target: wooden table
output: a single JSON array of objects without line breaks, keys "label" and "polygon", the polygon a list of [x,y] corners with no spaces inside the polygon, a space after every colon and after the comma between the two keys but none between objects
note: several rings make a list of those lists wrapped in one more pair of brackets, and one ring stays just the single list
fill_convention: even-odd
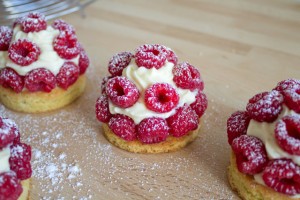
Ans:
[{"label": "wooden table", "polygon": [[[230,0],[226,1],[210,0],[151,0],[101,0],[92,4],[85,9],[86,17],[82,18],[78,12],[62,18],[76,27],[78,37],[88,52],[91,62],[87,74],[89,78],[84,95],[71,105],[57,111],[41,114],[25,114],[13,112],[0,105],[0,114],[16,120],[23,135],[23,140],[32,145],[33,152],[32,165],[34,170],[31,193],[32,199],[180,199],[239,199],[229,187],[226,172],[229,161],[230,148],[227,143],[226,128],[226,121],[229,115],[236,110],[245,108],[248,99],[256,93],[272,89],[279,81],[289,78],[300,78],[300,1],[292,0],[256,0],[250,1]],[[144,155],[128,153],[111,145],[102,135],[101,123],[95,119],[94,104],[100,93],[100,81],[107,73],[107,63],[111,56],[120,51],[133,51],[140,45],[145,43],[160,43],[172,48],[177,54],[180,61],[188,61],[199,69],[205,82],[205,91],[209,99],[209,107],[203,119],[199,138],[186,148],[178,152],[155,155]]]}]

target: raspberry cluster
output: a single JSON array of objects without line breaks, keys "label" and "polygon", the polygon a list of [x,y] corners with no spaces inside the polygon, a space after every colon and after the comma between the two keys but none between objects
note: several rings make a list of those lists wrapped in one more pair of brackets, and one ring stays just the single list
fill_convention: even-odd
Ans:
[{"label": "raspberry cluster", "polygon": [[[207,107],[207,99],[205,94],[203,93],[204,85],[199,72],[195,67],[187,63],[178,63],[178,59],[175,53],[169,48],[162,45],[154,44],[155,45],[145,44],[136,49],[135,55],[129,52],[122,52],[115,55],[109,60],[108,69],[110,75],[103,78],[101,85],[101,95],[96,102],[96,117],[100,122],[107,123],[110,129],[119,137],[127,141],[138,140],[145,144],[159,143],[166,140],[168,136],[179,137],[186,135],[190,131],[197,129],[200,117],[203,115]],[[149,69],[153,68],[157,70],[165,66],[166,62],[175,64],[172,71],[173,80],[173,84],[165,83],[159,80],[155,83],[150,85],[144,90],[140,91],[134,82],[122,75],[125,68],[130,64],[136,65],[139,68]],[[151,112],[160,114],[172,112],[169,116],[165,118],[154,116],[145,118],[136,124],[132,118],[123,114],[111,114],[109,107],[111,103],[121,109],[126,109],[134,106],[138,101],[143,103],[144,106]],[[194,92],[195,96],[195,101],[190,104],[179,105],[180,97],[177,88]]]},{"label": "raspberry cluster", "polygon": [[[63,88],[65,90],[75,82],[81,74],[84,74],[89,64],[89,59],[85,51],[78,41],[75,32],[74,28],[63,20],[55,20],[52,25],[52,28],[57,29],[59,32],[58,36],[54,38],[52,47],[56,52],[60,58],[64,59],[64,63],[61,67],[59,72],[56,76],[50,71],[41,66],[38,68],[32,70],[23,76],[19,75],[14,69],[6,66],[0,66],[0,67],[4,67],[0,72],[0,85],[6,88],[10,88],[17,93],[21,92],[25,88],[31,92],[41,91],[46,92],[50,92],[57,86]],[[39,58],[42,52],[38,45],[33,41],[26,39],[20,39],[12,42],[13,31],[9,28],[4,26],[0,26],[0,51],[8,51],[8,58],[14,63],[22,67],[26,67],[36,62]],[[47,31],[47,23],[43,14],[39,13],[30,13],[25,16],[19,18],[14,22],[14,27],[19,26],[22,31],[26,33],[45,31]],[[72,60],[72,59],[79,57],[77,65]]]},{"label": "raspberry cluster", "polygon": [[31,177],[32,171],[30,162],[31,158],[31,147],[28,145],[20,141],[20,134],[17,125],[11,120],[6,118],[0,117],[0,150],[3,150],[5,148],[10,148],[10,157],[9,159],[10,171],[0,173],[0,199],[17,199],[21,194],[23,190],[20,181],[27,179]]},{"label": "raspberry cluster", "polygon": [[[279,147],[285,152],[293,157],[300,155],[300,80],[294,79],[289,79],[280,82],[272,91],[259,93],[250,99],[246,107],[246,111],[238,111],[232,114],[227,121],[227,128],[228,142],[231,146],[236,157],[236,161],[239,171],[245,174],[253,175],[261,173],[263,180],[267,186],[278,192],[289,195],[293,195],[300,194],[300,166],[293,162],[293,160],[285,158],[273,159],[268,158],[265,148],[265,144],[258,138],[247,135],[247,130],[251,119],[259,123],[275,123],[274,134],[274,139]],[[283,105],[293,111],[292,113],[281,117]]]}]

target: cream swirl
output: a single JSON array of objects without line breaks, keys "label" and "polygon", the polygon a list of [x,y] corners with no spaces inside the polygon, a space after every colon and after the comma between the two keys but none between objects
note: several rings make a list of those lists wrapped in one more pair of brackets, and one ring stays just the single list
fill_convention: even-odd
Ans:
[{"label": "cream swirl", "polygon": [[0,151],[0,173],[6,172],[10,171],[10,166],[9,162],[10,154],[10,148],[9,146],[4,148]]}]

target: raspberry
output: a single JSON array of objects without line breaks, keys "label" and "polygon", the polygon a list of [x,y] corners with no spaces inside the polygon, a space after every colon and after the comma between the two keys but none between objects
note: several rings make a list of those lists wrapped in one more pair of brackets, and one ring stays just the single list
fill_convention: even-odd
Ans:
[{"label": "raspberry", "polygon": [[108,71],[110,72],[112,76],[121,76],[122,74],[123,69],[127,67],[131,61],[131,59],[135,56],[132,53],[128,52],[122,52],[113,56],[109,61],[108,67]]},{"label": "raspberry", "polygon": [[246,109],[250,117],[255,120],[259,122],[272,122],[277,119],[278,116],[282,110],[283,97],[278,91],[274,90],[270,92],[263,92],[256,95],[250,99],[247,105]]},{"label": "raspberry", "polygon": [[117,76],[108,80],[106,90],[106,92],[111,101],[116,105],[120,107],[125,108],[132,106],[138,100],[139,96],[139,92],[137,88],[134,83],[133,83],[128,79],[124,77]]},{"label": "raspberry", "polygon": [[275,129],[275,137],[279,146],[284,150],[289,153],[293,155],[300,155],[300,115],[287,115],[277,122]]},{"label": "raspberry", "polygon": [[8,51],[8,55],[11,60],[15,63],[22,66],[27,66],[36,61],[38,58],[41,52],[38,46],[34,43],[26,39],[18,39],[17,41],[12,43],[9,48]]},{"label": "raspberry", "polygon": [[0,71],[0,85],[1,85],[6,88],[10,88],[14,90],[17,93],[21,92],[23,90],[24,86],[24,77],[17,74],[13,69],[9,68],[5,68]]},{"label": "raspberry", "polygon": [[266,185],[278,192],[288,195],[295,195],[300,193],[300,167],[288,159],[277,159],[275,160],[271,160],[263,172],[262,177]]},{"label": "raspberry", "polygon": [[0,51],[7,51],[12,38],[13,32],[9,27],[5,26],[0,26]]},{"label": "raspberry", "polygon": [[146,118],[144,119],[138,124],[137,129],[137,136],[139,140],[143,143],[147,144],[158,143],[166,140],[166,139],[169,134],[169,128],[166,120],[162,118],[156,117],[152,117],[150,118]]},{"label": "raspberry", "polygon": [[16,172],[18,178],[22,180],[23,180],[27,179],[31,177],[32,171],[30,163],[31,157],[31,148],[29,145],[22,143],[16,143],[18,144],[14,144],[10,147],[11,151],[11,155],[9,159],[10,167],[10,169]]},{"label": "raspberry", "polygon": [[25,79],[25,87],[31,92],[39,91],[50,92],[55,88],[56,84],[56,78],[52,73],[52,72],[44,68],[37,68],[39,69],[35,69],[26,74]]},{"label": "raspberry", "polygon": [[179,96],[174,87],[171,85],[167,83],[156,83],[152,85],[145,91],[145,104],[147,108],[153,111],[161,113],[168,112],[172,110],[178,104],[179,100]]},{"label": "raspberry", "polygon": [[0,199],[3,200],[17,200],[23,191],[21,184],[19,180],[16,176],[15,172],[11,171],[3,173],[0,173]]},{"label": "raspberry", "polygon": [[25,16],[19,19],[18,23],[21,25],[21,29],[26,33],[33,32],[38,32],[44,30],[46,30],[47,26],[46,19],[45,21],[45,17],[43,14],[34,12],[34,13],[32,12]]},{"label": "raspberry", "polygon": [[129,117],[125,115],[120,114],[116,114],[112,116],[108,124],[110,129],[118,136],[127,141],[131,141],[135,139],[136,137],[136,133],[135,124],[133,120]]},{"label": "raspberry", "polygon": [[208,104],[208,101],[206,95],[200,90],[198,90],[197,94],[195,98],[196,98],[195,102],[194,102],[190,105],[193,110],[195,111],[199,118],[202,116],[207,108]]},{"label": "raspberry", "polygon": [[0,117],[0,149],[3,148],[4,148],[15,140],[19,140],[17,139],[20,138],[20,134],[17,126],[14,121],[13,121],[9,119]]},{"label": "raspberry", "polygon": [[68,87],[74,83],[75,83],[79,76],[79,67],[75,64],[72,62],[65,62],[61,69],[60,70],[56,78],[58,86],[66,90]]},{"label": "raspberry", "polygon": [[85,72],[88,67],[90,62],[88,56],[86,52],[82,49],[80,52],[79,57],[79,61],[78,65],[80,70],[80,75],[85,73]]},{"label": "raspberry", "polygon": [[103,78],[101,84],[101,92],[102,94],[106,94],[106,89],[108,80],[112,78],[112,76],[107,76]]},{"label": "raspberry", "polygon": [[236,160],[237,166],[240,172],[247,174],[253,175],[259,173],[264,169],[267,164],[268,160],[266,152],[264,145],[261,140],[255,137],[246,135],[241,135],[241,136],[233,140],[232,145],[232,149],[236,156]]},{"label": "raspberry", "polygon": [[99,97],[96,102],[96,116],[99,121],[106,123],[108,123],[112,115],[109,110],[109,108],[108,97],[105,95],[103,95]]},{"label": "raspberry", "polygon": [[137,67],[144,67],[149,69],[154,67],[154,68],[158,69],[162,67],[164,65],[168,55],[166,47],[156,44],[152,45],[151,44],[147,44],[140,46],[136,51],[135,56]]},{"label": "raspberry", "polygon": [[247,113],[246,111],[237,111],[234,113],[228,118],[227,123],[227,130],[228,142],[231,146],[233,140],[238,137],[246,134],[249,123],[251,118],[250,117]]},{"label": "raspberry", "polygon": [[189,105],[185,104],[177,109],[176,108],[176,113],[168,118],[167,119],[168,124],[170,128],[170,133],[175,137],[180,137],[187,134],[190,131],[197,129],[198,125],[198,117],[196,113]]},{"label": "raspberry", "polygon": [[54,39],[54,43],[53,45],[54,49],[58,54],[61,58],[68,59],[72,59],[79,55],[80,51],[79,44],[76,35],[71,32],[65,31],[64,32],[60,32],[60,34]]},{"label": "raspberry", "polygon": [[280,82],[277,84],[276,88],[273,89],[280,91],[278,92],[282,92],[287,89],[291,88],[295,85],[300,85],[300,80],[294,79],[286,79],[288,80],[284,80]]},{"label": "raspberry", "polygon": [[58,30],[61,31],[65,31],[70,32],[74,34],[75,34],[75,30],[74,27],[63,20],[59,19],[57,19],[53,22],[52,26],[53,28]]},{"label": "raspberry", "polygon": [[166,48],[167,50],[167,59],[168,61],[173,63],[175,67],[177,65],[178,59],[178,58],[174,51],[173,52],[170,48]]},{"label": "raspberry", "polygon": [[173,70],[173,76],[174,74],[173,80],[179,88],[188,89],[192,90],[197,89],[203,90],[204,86],[204,84],[200,76],[200,72],[193,66],[186,62],[182,63],[181,63],[175,66]]},{"label": "raspberry", "polygon": [[296,84],[286,89],[282,92],[284,96],[284,101],[287,106],[288,107],[298,113],[300,113],[300,84]]}]

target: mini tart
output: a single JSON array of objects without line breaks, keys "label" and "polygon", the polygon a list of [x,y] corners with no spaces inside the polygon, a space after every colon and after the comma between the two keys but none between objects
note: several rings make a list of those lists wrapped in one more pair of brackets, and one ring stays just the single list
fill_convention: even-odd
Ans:
[{"label": "mini tart", "polygon": [[166,140],[162,142],[158,143],[150,144],[144,144],[138,140],[128,141],[124,140],[116,135],[112,131],[107,124],[103,124],[104,135],[107,139],[110,142],[116,146],[124,150],[135,153],[164,153],[169,152],[176,151],[186,146],[190,143],[194,141],[198,136],[200,127],[200,123],[197,129],[192,131],[181,137],[178,137],[168,136]]},{"label": "mini tart", "polygon": [[300,198],[293,198],[278,192],[277,192],[270,188],[260,184],[255,181],[253,176],[247,175],[242,173],[238,170],[236,162],[236,158],[233,152],[231,152],[230,164],[228,168],[228,176],[229,182],[233,190],[237,192],[240,197],[245,200],[295,200],[299,200]]},{"label": "mini tart", "polygon": [[18,199],[19,200],[29,200],[30,192],[29,193],[30,188],[30,184],[31,180],[30,178],[22,181],[21,182],[21,186],[22,184],[23,191],[21,195]]},{"label": "mini tart", "polygon": [[37,113],[49,111],[57,109],[65,106],[69,104],[79,97],[83,93],[86,83],[86,78],[85,73],[78,78],[76,82],[65,90],[59,87],[54,88],[50,93],[40,91],[36,92],[23,91],[19,93],[14,92],[11,88],[5,88],[0,85],[0,101],[7,107],[13,110],[21,112],[32,113]]}]

